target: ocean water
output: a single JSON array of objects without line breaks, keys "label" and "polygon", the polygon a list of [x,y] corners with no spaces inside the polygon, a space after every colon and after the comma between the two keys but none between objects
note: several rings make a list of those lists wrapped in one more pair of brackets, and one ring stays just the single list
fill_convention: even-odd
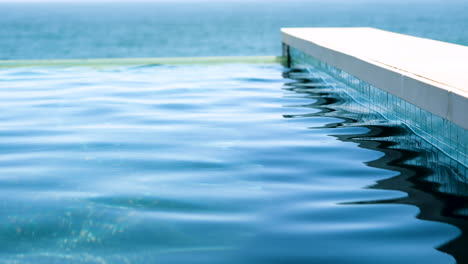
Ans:
[{"label": "ocean water", "polygon": [[140,57],[159,57],[261,55],[281,55],[280,27],[340,27],[361,26],[372,27],[464,45],[468,45],[468,1],[372,1],[368,0],[352,1],[309,1],[305,0],[275,1],[258,0],[250,1],[182,1],[172,2],[134,3],[48,3],[0,3],[0,60],[21,59],[105,58]]},{"label": "ocean water", "polygon": [[384,120],[381,116],[354,102],[336,89],[337,84],[323,79],[323,73],[284,68],[276,63],[174,66],[152,65],[110,67],[25,67],[0,70],[0,263],[113,263],[392,263],[467,263],[468,191],[466,172],[400,124]]}]

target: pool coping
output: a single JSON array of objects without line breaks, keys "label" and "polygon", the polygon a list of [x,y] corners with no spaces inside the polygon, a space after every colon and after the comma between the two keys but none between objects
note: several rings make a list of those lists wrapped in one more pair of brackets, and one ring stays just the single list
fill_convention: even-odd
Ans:
[{"label": "pool coping", "polygon": [[133,65],[179,65],[214,64],[237,63],[284,63],[286,58],[279,56],[214,56],[212,57],[176,57],[142,58],[112,58],[90,59],[64,59],[30,60],[0,60],[0,68],[29,67],[60,66],[110,66]]},{"label": "pool coping", "polygon": [[[383,34],[389,34],[397,42],[402,39],[413,38],[429,42],[435,41],[433,40],[417,38],[371,28],[281,28],[283,44],[293,47],[323,62],[347,72],[370,84],[375,86],[421,108],[453,123],[463,128],[468,129],[468,97],[468,82],[466,89],[450,86],[441,81],[422,76],[409,70],[403,69],[382,61],[375,60],[371,57],[366,57],[365,52],[353,50],[354,49],[340,50],[332,45],[326,46],[330,41],[326,39],[328,35],[334,38],[343,32],[354,30],[361,31],[361,35],[366,35],[370,38]],[[314,36],[314,32],[321,32],[320,36]],[[460,46],[465,49],[468,55],[468,47]],[[321,31],[327,31],[325,35]]]}]

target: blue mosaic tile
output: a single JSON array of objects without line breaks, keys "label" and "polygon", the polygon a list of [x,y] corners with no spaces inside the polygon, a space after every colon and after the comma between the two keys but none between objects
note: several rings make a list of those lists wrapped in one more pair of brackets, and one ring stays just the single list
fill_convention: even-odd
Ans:
[{"label": "blue mosaic tile", "polygon": [[[464,168],[459,170],[465,173],[468,166],[467,147],[468,149],[468,131],[453,123],[418,107],[402,99],[369,84],[350,74],[316,59],[294,48],[289,47],[289,53],[292,66],[313,70],[317,69],[323,72],[333,79],[332,83],[338,82],[342,84],[340,87],[345,93],[364,106],[379,113],[387,119],[393,121],[398,121],[403,123],[419,136],[433,146],[445,153],[447,156],[461,164]],[[448,160],[446,162],[450,163],[452,161]]]}]

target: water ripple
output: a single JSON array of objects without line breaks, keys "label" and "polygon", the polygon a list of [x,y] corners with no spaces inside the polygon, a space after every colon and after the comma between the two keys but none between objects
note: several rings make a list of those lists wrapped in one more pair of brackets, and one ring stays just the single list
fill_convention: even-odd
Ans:
[{"label": "water ripple", "polygon": [[108,68],[65,67],[4,69],[0,71],[0,239],[0,263],[330,263],[449,263],[466,261],[467,193],[464,171],[398,123],[390,122],[351,100],[331,83],[324,83],[320,72],[305,72],[300,69],[285,69],[278,65],[234,65],[187,66],[150,65]]}]

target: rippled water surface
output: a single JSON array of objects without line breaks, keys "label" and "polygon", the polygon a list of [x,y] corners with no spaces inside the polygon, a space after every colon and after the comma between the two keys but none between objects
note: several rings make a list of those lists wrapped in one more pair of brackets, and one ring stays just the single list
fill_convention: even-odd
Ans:
[{"label": "rippled water surface", "polygon": [[350,100],[333,87],[338,85],[320,78],[321,74],[285,69],[279,65],[262,65],[235,64],[200,66],[151,66],[103,68],[71,67],[1,69],[0,75],[0,263],[430,263],[466,263],[467,198],[466,169],[452,162],[399,124],[387,121]]}]

